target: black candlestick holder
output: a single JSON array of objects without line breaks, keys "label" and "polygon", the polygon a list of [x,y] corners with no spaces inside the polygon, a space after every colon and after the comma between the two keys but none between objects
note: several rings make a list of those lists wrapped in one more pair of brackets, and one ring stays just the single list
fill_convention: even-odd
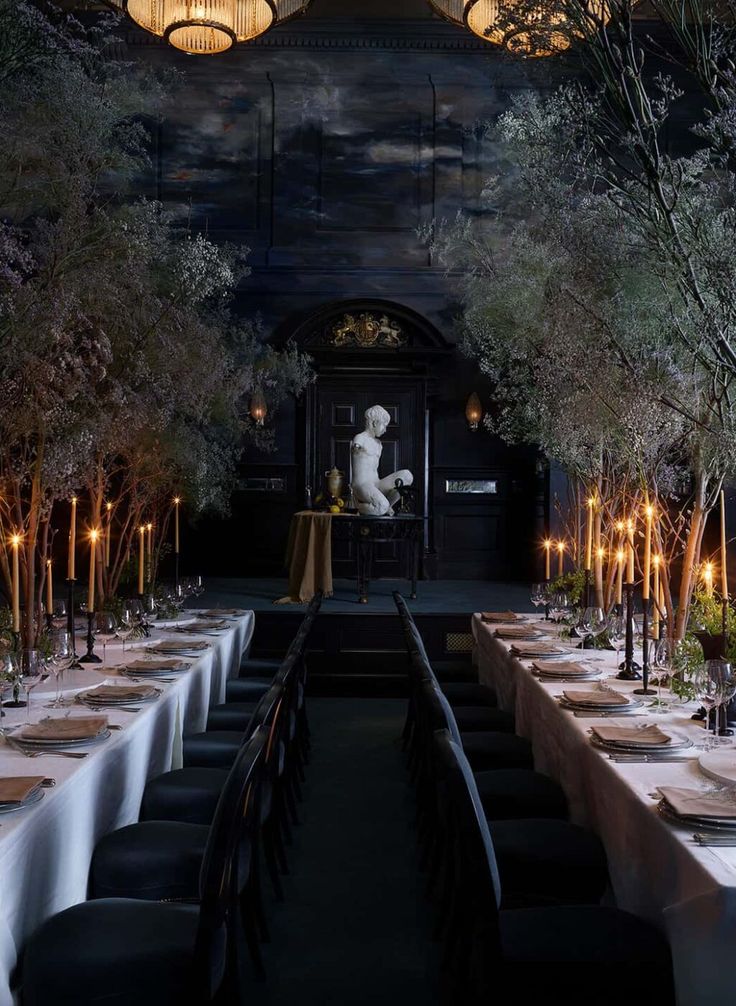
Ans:
[{"label": "black candlestick holder", "polygon": [[78,655],[76,649],[75,616],[75,579],[67,579],[68,588],[67,599],[67,628],[70,638],[71,650],[74,660],[70,667],[79,666]]},{"label": "black candlestick holder", "polygon": [[625,655],[623,664],[617,675],[617,679],[633,681],[642,679],[639,673],[639,666],[634,660],[633,628],[634,602],[634,583],[626,583],[624,588],[626,617]]},{"label": "black candlestick holder", "polygon": [[79,663],[102,663],[101,658],[94,653],[94,631],[93,631],[95,615],[93,611],[87,611],[87,620],[88,626],[86,640],[87,650],[86,654],[79,659]]},{"label": "black candlestick holder", "polygon": [[174,575],[175,593],[175,597],[178,597],[179,583],[179,555],[178,550],[175,554],[175,566]]},{"label": "black candlestick holder", "polygon": [[550,578],[546,578],[544,582],[545,582],[545,599],[546,597],[544,612],[545,610],[545,621],[550,621],[549,611],[550,613],[549,592],[549,586],[551,582]]},{"label": "black candlestick holder", "polygon": [[656,690],[649,688],[649,671],[650,667],[649,654],[649,616],[650,602],[649,598],[642,598],[642,687],[634,690],[634,694],[647,696],[657,694]]},{"label": "black candlestick holder", "polygon": [[46,629],[49,634],[53,631],[53,614],[49,612],[46,612],[44,617]]}]

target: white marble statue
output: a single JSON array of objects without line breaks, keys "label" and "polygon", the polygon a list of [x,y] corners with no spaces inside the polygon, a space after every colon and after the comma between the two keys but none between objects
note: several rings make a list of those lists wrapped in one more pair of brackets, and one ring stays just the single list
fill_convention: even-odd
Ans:
[{"label": "white marble statue", "polygon": [[374,516],[382,516],[394,514],[392,506],[399,498],[395,485],[397,479],[401,479],[405,487],[413,484],[413,474],[408,470],[399,470],[383,478],[379,477],[378,471],[382,448],[379,438],[385,433],[390,421],[390,415],[382,406],[375,405],[365,410],[365,430],[354,437],[351,443],[351,480],[353,496],[360,514]]}]

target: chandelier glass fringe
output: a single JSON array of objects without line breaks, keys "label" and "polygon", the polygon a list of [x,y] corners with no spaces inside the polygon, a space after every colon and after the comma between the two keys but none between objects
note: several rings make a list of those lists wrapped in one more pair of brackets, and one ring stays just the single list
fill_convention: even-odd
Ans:
[{"label": "chandelier glass fringe", "polygon": [[113,7],[126,13],[140,26],[153,34],[163,38],[176,48],[191,55],[209,55],[224,52],[237,43],[251,40],[263,34],[275,25],[307,10],[312,0],[107,0]]},{"label": "chandelier glass fringe", "polygon": [[[431,7],[445,19],[465,27],[484,40],[504,48],[516,55],[536,57],[550,56],[568,49],[575,36],[582,36],[580,26],[571,22],[564,10],[565,0],[429,0]],[[581,0],[576,16],[592,26],[609,21],[609,0]]]}]

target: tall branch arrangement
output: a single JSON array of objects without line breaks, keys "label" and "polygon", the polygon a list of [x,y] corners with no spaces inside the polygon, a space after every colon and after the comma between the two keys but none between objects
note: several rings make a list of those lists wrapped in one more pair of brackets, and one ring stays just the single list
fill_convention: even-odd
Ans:
[{"label": "tall branch arrangement", "polygon": [[[483,227],[464,219],[436,226],[433,240],[445,263],[466,273],[462,322],[465,349],[494,380],[498,407],[488,424],[506,440],[535,442],[582,486],[581,492],[601,499],[606,522],[634,512],[646,496],[669,521],[663,548],[682,563],[677,596],[668,589],[669,622],[681,637],[698,570],[706,517],[716,502],[724,477],[735,470],[736,278],[733,148],[736,137],[735,38],[730,23],[695,0],[665,0],[655,5],[672,38],[668,50],[637,34],[630,0],[611,0],[611,20],[603,24],[596,3],[563,0],[562,7],[576,30],[590,77],[562,86],[546,97],[528,92],[487,129],[497,144],[502,163],[485,188],[490,206],[505,208]],[[689,123],[693,139],[686,155],[669,150],[665,140],[681,110],[682,89],[661,69],[664,56],[702,90],[701,112]]]},{"label": "tall branch arrangement", "polygon": [[98,564],[101,597],[118,589],[138,526],[144,518],[164,527],[175,495],[184,496],[188,512],[226,508],[239,459],[248,441],[267,448],[271,438],[247,416],[248,395],[256,386],[268,395],[271,415],[283,395],[299,392],[311,378],[308,360],[292,349],[277,354],[262,343],[254,326],[230,314],[229,300],[246,271],[246,248],[218,247],[202,236],[177,229],[157,204],[132,198],[128,189],[147,167],[147,123],[162,112],[176,82],[109,57],[112,27],[104,21],[90,30],[50,8],[44,11],[24,0],[0,0],[0,130],[4,148],[0,166],[0,582],[10,588],[5,538],[21,533],[23,595],[26,612],[37,610],[55,529],[55,507],[75,494],[88,496],[87,523],[100,528],[111,522],[113,546],[109,565]]}]

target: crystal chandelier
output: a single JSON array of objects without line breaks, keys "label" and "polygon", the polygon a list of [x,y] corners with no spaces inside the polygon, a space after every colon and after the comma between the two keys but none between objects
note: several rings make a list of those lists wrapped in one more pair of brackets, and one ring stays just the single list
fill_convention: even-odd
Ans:
[{"label": "crystal chandelier", "polygon": [[237,43],[253,39],[285,20],[303,12],[309,7],[311,0],[107,0],[117,9],[126,13],[142,28],[166,40],[174,47],[191,55],[209,55],[224,52]]},{"label": "crystal chandelier", "polygon": [[[516,55],[537,57],[554,55],[568,49],[574,37],[582,34],[579,26],[571,23],[564,10],[564,0],[428,0],[433,9],[447,20],[465,27],[481,38],[506,49]],[[579,16],[587,21],[591,27],[609,20],[609,0],[583,0],[579,5]]]}]

